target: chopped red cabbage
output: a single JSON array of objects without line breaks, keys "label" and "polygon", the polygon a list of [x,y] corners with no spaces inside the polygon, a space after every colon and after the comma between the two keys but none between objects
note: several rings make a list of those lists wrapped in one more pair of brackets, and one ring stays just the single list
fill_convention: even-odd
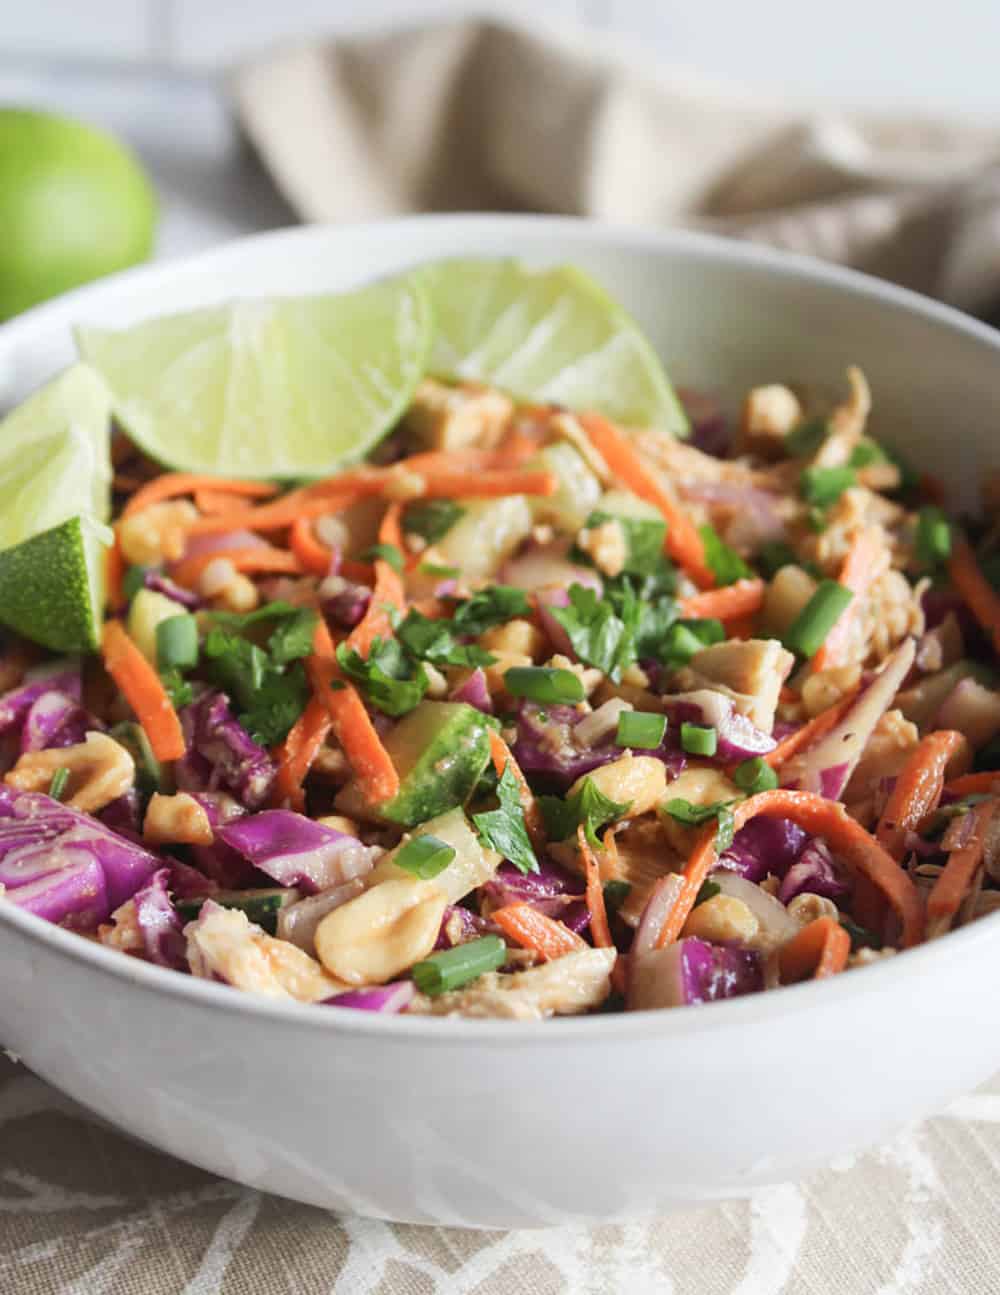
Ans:
[{"label": "chopped red cabbage", "polygon": [[415,987],[412,980],[402,980],[382,986],[376,986],[353,990],[322,1000],[322,1005],[353,1009],[386,1014],[398,1014],[408,1006],[415,994]]},{"label": "chopped red cabbage", "polygon": [[756,951],[734,946],[718,946],[690,937],[645,954],[634,962],[630,970],[628,1006],[631,1010],[677,1007],[709,1002],[756,992],[763,988],[763,977],[760,957]]},{"label": "chopped red cabbage", "polygon": [[170,869],[165,867],[158,870],[133,896],[137,923],[141,932],[147,959],[155,964],[179,970],[187,970],[186,947],[182,931],[182,922],[171,900],[168,888]]},{"label": "chopped red cabbage", "polygon": [[53,689],[42,694],[30,706],[25,715],[20,738],[21,753],[66,747],[83,742],[88,731],[103,731],[104,725],[86,711],[70,693]]},{"label": "chopped red cabbage", "polygon": [[692,723],[714,729],[717,735],[717,746],[714,759],[722,764],[766,754],[776,747],[776,739],[756,727],[749,719],[736,710],[730,698],[711,689],[701,689],[664,698],[664,705],[671,729],[678,734],[682,723]]},{"label": "chopped red cabbage", "polygon": [[65,694],[78,704],[82,699],[82,685],[79,667],[61,661],[30,672],[18,687],[0,696],[0,735],[19,725],[35,702],[48,693],[55,692]]},{"label": "chopped red cabbage", "polygon": [[142,842],[141,823],[141,803],[137,790],[133,787],[97,812],[95,817],[113,832],[138,843]]},{"label": "chopped red cabbage", "polygon": [[372,868],[377,850],[365,846],[355,838],[339,832],[293,811],[277,809],[246,816],[218,830],[218,837],[255,867],[282,885],[299,887],[305,894],[315,894],[365,874]]},{"label": "chopped red cabbage", "polygon": [[197,845],[190,847],[192,859],[203,872],[225,889],[238,889],[248,884],[252,877],[253,868],[239,852],[224,843],[218,834],[218,829],[242,817],[246,812],[241,804],[227,794],[218,792],[194,791],[189,793],[203,808],[215,835],[212,845]]},{"label": "chopped red cabbage", "polygon": [[162,572],[155,570],[148,570],[143,577],[143,583],[145,588],[162,594],[181,606],[190,610],[196,610],[204,606],[204,600],[194,591],[181,587]]},{"label": "chopped red cabbage", "polygon": [[7,901],[52,923],[72,930],[93,932],[110,914],[112,907],[108,902],[105,872],[98,860],[82,849],[66,849],[59,852],[62,864],[14,889],[8,889],[5,897]]},{"label": "chopped red cabbage", "polygon": [[798,861],[789,868],[782,881],[778,893],[778,899],[786,905],[799,894],[809,892],[835,901],[849,892],[849,887],[838,872],[833,856],[824,842],[813,840],[806,847]]},{"label": "chopped red cabbage", "polygon": [[788,819],[759,816],[752,819],[736,833],[731,846],[719,859],[718,867],[731,871],[751,882],[759,883],[770,873],[783,877],[798,860],[810,839],[808,833],[797,824]]},{"label": "chopped red cabbage", "polygon": [[254,742],[230,711],[227,697],[222,693],[210,692],[181,709],[181,720],[187,745],[211,765],[212,771],[209,789],[216,790],[220,785],[229,790],[250,810],[258,809],[269,800],[277,770],[267,751]]}]

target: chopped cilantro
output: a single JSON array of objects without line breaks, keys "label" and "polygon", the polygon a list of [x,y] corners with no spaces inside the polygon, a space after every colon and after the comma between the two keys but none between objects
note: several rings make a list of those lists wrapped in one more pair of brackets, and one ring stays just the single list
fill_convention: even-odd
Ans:
[{"label": "chopped cilantro", "polygon": [[527,833],[518,782],[509,762],[497,784],[498,808],[473,815],[473,821],[483,844],[488,848],[494,850],[516,866],[523,873],[539,872],[539,865]]},{"label": "chopped cilantro", "polygon": [[655,573],[664,561],[663,550],[666,533],[666,522],[651,518],[632,518],[617,516],[601,511],[596,511],[587,518],[586,529],[593,529],[607,522],[616,522],[620,527],[625,540],[626,553],[623,571],[628,574],[646,575]]},{"label": "chopped cilantro", "polygon": [[184,679],[179,669],[173,668],[160,672],[160,679],[173,707],[177,709],[189,703],[193,698],[193,689],[191,684]]},{"label": "chopped cilantro", "polygon": [[412,609],[396,629],[397,638],[409,654],[420,660],[426,660],[434,664],[473,667],[493,664],[496,658],[479,646],[459,644],[456,640],[449,621],[429,618]]},{"label": "chopped cilantro", "polygon": [[429,543],[434,543],[445,535],[467,511],[460,505],[451,499],[429,499],[412,503],[406,508],[403,519],[403,529],[407,532],[419,535]]},{"label": "chopped cilantro", "polygon": [[283,673],[268,672],[262,684],[249,706],[240,713],[239,719],[254,741],[266,748],[283,741],[302,713],[309,699],[310,688],[302,665],[296,661]]},{"label": "chopped cilantro", "polygon": [[598,669],[615,681],[620,680],[622,672],[637,660],[636,636],[641,614],[641,605],[630,589],[621,600],[620,611],[616,612],[609,600],[599,598],[595,590],[574,583],[569,590],[570,605],[564,608],[551,607],[551,614],[566,631],[574,651],[579,660]]},{"label": "chopped cilantro", "polygon": [[631,803],[619,803],[604,795],[592,778],[586,776],[578,792],[564,799],[552,796],[540,796],[538,800],[548,835],[552,840],[561,841],[573,836],[579,826],[583,825],[588,841],[595,847],[600,846],[596,831],[607,823],[622,817],[628,812]]},{"label": "chopped cilantro", "polygon": [[420,701],[428,688],[428,679],[422,665],[411,660],[396,639],[375,638],[366,659],[342,642],[337,648],[337,659],[345,675],[357,683],[370,703],[384,713],[393,716],[399,716],[411,711]]},{"label": "chopped cilantro", "polygon": [[527,597],[523,590],[511,586],[494,585],[475,594],[469,599],[459,602],[451,622],[452,631],[458,636],[477,636],[492,626],[505,623],[512,619],[529,615],[530,607]]}]

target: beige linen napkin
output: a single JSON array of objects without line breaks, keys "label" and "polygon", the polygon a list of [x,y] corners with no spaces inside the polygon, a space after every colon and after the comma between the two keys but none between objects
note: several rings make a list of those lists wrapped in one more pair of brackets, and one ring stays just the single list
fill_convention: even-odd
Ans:
[{"label": "beige linen napkin", "polygon": [[391,33],[355,35],[268,53],[235,72],[232,87],[242,125],[280,188],[304,221],[336,222],[431,210],[531,210],[569,213],[629,224],[691,226],[730,233],[855,266],[979,312],[1000,300],[1000,132],[961,124],[871,117],[768,102],[655,69],[578,33],[533,32],[479,18],[438,23]]}]

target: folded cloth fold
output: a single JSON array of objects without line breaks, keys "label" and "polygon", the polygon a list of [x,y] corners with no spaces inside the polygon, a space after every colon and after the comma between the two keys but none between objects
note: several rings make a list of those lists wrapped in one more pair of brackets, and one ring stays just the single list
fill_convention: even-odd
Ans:
[{"label": "folded cloth fold", "polygon": [[240,122],[281,190],[304,221],[336,222],[431,210],[530,210],[584,215],[626,224],[679,225],[720,231],[855,266],[977,311],[1000,300],[1000,130],[949,122],[890,118],[794,106],[710,85],[605,48],[596,34],[528,30],[488,18],[437,22],[393,32],[354,34],[266,53],[234,71],[232,84]]}]

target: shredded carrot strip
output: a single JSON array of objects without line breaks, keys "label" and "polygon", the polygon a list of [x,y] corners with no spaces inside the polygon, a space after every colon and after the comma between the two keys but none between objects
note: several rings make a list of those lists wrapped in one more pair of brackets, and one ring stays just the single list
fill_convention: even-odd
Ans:
[{"label": "shredded carrot strip", "polygon": [[[402,580],[394,568],[384,559],[378,558],[375,562],[375,582],[371,598],[363,618],[347,638],[348,646],[366,658],[376,637],[383,640],[393,637],[393,612],[402,613],[405,609],[405,593]],[[379,543],[396,546],[402,555],[401,504],[395,503],[388,509],[379,530]]]},{"label": "shredded carrot strip", "polygon": [[985,772],[969,773],[948,781],[944,786],[943,793],[952,798],[960,799],[970,795],[989,794],[995,791],[1000,791],[1000,769]]},{"label": "shredded carrot strip", "polygon": [[269,482],[236,480],[200,474],[166,473],[154,478],[135,493],[128,501],[122,511],[122,517],[128,517],[145,509],[154,504],[204,489],[250,498],[265,498],[278,494],[278,487]]},{"label": "shredded carrot strip", "polygon": [[597,414],[583,414],[578,418],[591,442],[604,459],[611,471],[634,493],[659,509],[667,523],[666,551],[691,577],[701,589],[711,589],[716,583],[714,574],[706,564],[703,542],[693,522],[660,483],[619,429],[607,419]]},{"label": "shredded carrot strip", "polygon": [[492,498],[520,494],[546,497],[555,494],[559,487],[558,478],[551,472],[508,469],[480,473],[443,469],[420,473],[424,480],[423,498]]},{"label": "shredded carrot strip", "polygon": [[160,761],[173,761],[184,755],[186,746],[179,718],[156,672],[131,639],[119,621],[112,620],[105,623],[102,639],[102,652],[107,670],[131,707],[148,739],[154,755]]},{"label": "shredded carrot strip", "polygon": [[458,470],[469,472],[481,472],[516,468],[538,452],[538,445],[523,437],[510,437],[500,448],[493,450],[468,449],[447,451],[435,450],[418,453],[401,461],[403,467],[416,473],[452,472]]},{"label": "shredded carrot strip", "polygon": [[106,580],[106,604],[113,611],[121,611],[125,605],[123,585],[126,566],[116,532],[114,541],[107,551],[106,556],[105,576]]},{"label": "shredded carrot strip", "polygon": [[816,743],[837,725],[855,700],[857,691],[856,689],[813,718],[785,738],[770,752],[762,758],[774,769],[780,769],[792,756]]},{"label": "shredded carrot strip", "polygon": [[[848,815],[843,805],[815,794],[778,788],[752,796],[733,809],[735,831],[758,815],[791,819],[812,834],[824,838],[856,875],[866,877],[877,886],[900,921],[903,947],[908,947],[919,942],[923,935],[924,915],[922,899],[915,885],[899,865],[863,827]],[[715,847],[716,825],[710,822],[701,832],[683,874],[683,888],[668,917],[658,942],[660,947],[677,939],[694,904],[699,890],[718,857]]]},{"label": "shredded carrot strip", "polygon": [[332,551],[320,542],[316,536],[310,519],[304,516],[297,519],[291,527],[289,535],[290,548],[304,570],[313,574],[324,576],[329,572],[333,555]]},{"label": "shredded carrot strip", "polygon": [[218,534],[237,528],[246,530],[267,532],[284,529],[291,526],[300,518],[315,518],[331,511],[331,503],[326,499],[299,499],[281,500],[253,509],[236,509],[200,518],[185,527],[185,534],[192,536]]},{"label": "shredded carrot strip", "polygon": [[490,918],[504,933],[523,947],[533,950],[546,962],[587,947],[585,941],[561,922],[553,919],[526,903],[517,903],[493,911]]},{"label": "shredded carrot strip", "polygon": [[947,767],[958,753],[968,749],[967,739],[960,733],[949,730],[940,730],[925,737],[915,748],[898,776],[877,827],[876,836],[888,853],[898,860],[904,856],[906,835],[917,829],[922,818],[937,807],[941,799]]},{"label": "shredded carrot strip", "polygon": [[247,573],[302,574],[302,569],[295,555],[287,551],[266,546],[262,547],[221,550],[184,559],[172,568],[171,577],[180,585],[191,588],[196,584],[201,574],[210,563],[218,559],[227,559],[237,571]]},{"label": "shredded carrot strip", "polygon": [[303,783],[319,751],[323,745],[332,727],[332,721],[327,705],[321,697],[313,695],[302,714],[289,732],[280,748],[278,756],[278,770],[276,786],[279,802],[287,800],[293,809],[300,810],[304,807],[305,799]]},{"label": "shredded carrot strip", "polygon": [[963,901],[970,892],[983,861],[987,833],[993,820],[1000,811],[1000,798],[979,803],[969,811],[973,816],[972,831],[965,845],[949,853],[947,863],[935,882],[927,901],[927,915],[928,937],[934,937],[948,930]]},{"label": "shredded carrot strip", "polygon": [[1000,597],[981,571],[973,551],[966,541],[956,537],[949,562],[949,572],[952,582],[975,617],[991,637],[995,651],[1000,655]]},{"label": "shredded carrot strip", "polygon": [[586,902],[590,916],[590,931],[595,947],[613,947],[613,942],[608,921],[599,866],[587,840],[584,826],[582,823],[577,830],[577,844],[585,866],[586,884]]},{"label": "shredded carrot strip", "polygon": [[851,947],[850,936],[833,917],[823,916],[809,923],[798,932],[795,937],[782,947],[778,956],[781,979],[783,983],[789,984],[811,979],[825,978],[843,971],[847,965]]},{"label": "shredded carrot strip", "polygon": [[[227,493],[207,488],[197,489],[194,493],[194,503],[200,513],[207,515],[229,514],[240,509],[240,503],[234,504],[234,497]],[[246,511],[245,504],[242,510]]]},{"label": "shredded carrot strip", "polygon": [[314,632],[313,653],[306,662],[307,673],[315,695],[322,699],[329,713],[335,735],[343,749],[365,799],[374,805],[392,798],[398,793],[400,784],[398,774],[372,723],[371,719],[355,687],[341,678],[335,656],[333,643],[325,623],[320,619]]},{"label": "shredded carrot strip", "polygon": [[878,562],[881,546],[877,533],[872,530],[861,530],[856,535],[844,559],[837,581],[855,595],[828,633],[826,639],[812,658],[812,668],[817,671],[842,664],[852,622],[864,595],[878,570]]},{"label": "shredded carrot strip", "polygon": [[681,600],[681,616],[689,618],[712,618],[726,621],[754,615],[763,604],[766,587],[764,580],[757,578],[746,578],[721,588],[708,590]]}]

